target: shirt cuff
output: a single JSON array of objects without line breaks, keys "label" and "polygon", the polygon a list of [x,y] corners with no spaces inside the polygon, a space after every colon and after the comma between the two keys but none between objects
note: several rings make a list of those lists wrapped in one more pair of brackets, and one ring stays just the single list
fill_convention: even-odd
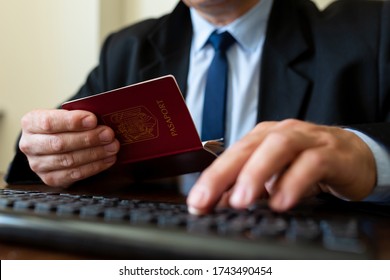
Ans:
[{"label": "shirt cuff", "polygon": [[388,150],[379,143],[373,139],[362,132],[351,129],[345,129],[352,132],[364,141],[372,151],[375,160],[377,172],[377,182],[375,187],[373,191],[369,196],[364,199],[364,201],[371,202],[390,202],[390,154]]}]

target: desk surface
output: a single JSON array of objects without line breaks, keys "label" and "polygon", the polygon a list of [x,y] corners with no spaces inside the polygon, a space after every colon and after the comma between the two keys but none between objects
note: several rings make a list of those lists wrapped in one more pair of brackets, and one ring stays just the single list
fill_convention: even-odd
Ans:
[{"label": "desk surface", "polygon": [[[128,181],[120,179],[117,182],[114,178],[114,182],[109,185],[114,187],[109,190],[103,188],[95,182],[93,182],[93,192],[91,185],[83,185],[67,190],[61,190],[61,192],[65,192],[83,194],[97,194],[102,195],[109,194],[114,195],[120,193],[121,197],[144,200],[166,201],[177,202],[184,202],[184,197],[179,192],[171,188],[163,188],[171,183],[171,181],[162,182],[163,191],[156,190],[157,186],[153,183],[145,186],[145,189],[132,189],[128,187],[129,183]],[[0,240],[0,260],[52,260],[65,260],[94,259],[94,256],[75,254],[58,251],[50,250],[17,244],[4,243],[6,242]],[[0,173],[0,189],[9,188],[19,190],[32,190],[48,192],[52,192],[53,188],[40,185],[22,185],[9,187],[3,180],[3,174]],[[105,183],[104,177],[100,183]]]},{"label": "desk surface", "polygon": [[[115,195],[119,194],[123,197],[127,198],[152,200],[161,201],[184,202],[185,198],[181,195],[179,191],[173,188],[156,189],[156,184],[151,184],[143,188],[129,188],[129,183],[118,179],[110,180],[110,186],[116,186],[107,190],[107,188],[102,189],[96,181],[91,184],[84,184],[64,191],[69,193],[90,194],[98,194],[103,195],[108,194]],[[79,259],[94,259],[94,256],[75,254],[58,251],[52,251],[40,248],[36,248],[29,246],[24,246],[17,244],[10,244],[0,240],[0,259],[5,260],[23,260],[46,259],[60,260]],[[390,221],[388,217],[374,217],[383,220],[380,229],[376,228],[378,249],[376,258],[390,260]],[[12,189],[24,190],[53,191],[50,187],[39,185],[34,185],[24,186],[12,186]],[[8,188],[2,179],[2,174],[0,174],[0,188]],[[98,182],[104,182],[104,178]],[[166,181],[164,185],[169,185]],[[361,215],[367,215],[365,212]],[[93,187],[93,192],[91,191]]]}]

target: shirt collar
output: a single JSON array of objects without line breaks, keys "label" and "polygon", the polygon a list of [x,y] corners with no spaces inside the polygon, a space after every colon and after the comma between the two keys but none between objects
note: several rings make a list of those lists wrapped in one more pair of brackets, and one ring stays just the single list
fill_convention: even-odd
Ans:
[{"label": "shirt collar", "polygon": [[193,8],[190,9],[193,28],[193,47],[196,52],[201,50],[206,44],[208,39],[212,32],[218,29],[218,32],[229,31],[243,49],[252,52],[259,46],[261,39],[265,37],[266,27],[271,10],[273,0],[260,0],[258,4],[245,14],[231,23],[225,26],[215,26],[199,15],[197,11]]}]

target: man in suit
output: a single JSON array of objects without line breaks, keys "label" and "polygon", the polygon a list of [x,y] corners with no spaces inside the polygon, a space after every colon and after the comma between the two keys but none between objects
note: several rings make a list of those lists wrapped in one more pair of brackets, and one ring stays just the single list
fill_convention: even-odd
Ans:
[{"label": "man in suit", "polygon": [[[228,50],[226,55],[230,65],[229,70],[226,125],[226,140],[230,148],[204,172],[189,194],[188,203],[190,212],[197,214],[209,211],[223,199],[236,208],[245,208],[260,197],[269,195],[271,207],[277,211],[284,211],[294,206],[304,197],[326,192],[347,200],[363,200],[384,201],[389,199],[389,179],[386,170],[390,165],[389,149],[390,145],[390,63],[390,6],[388,2],[348,1],[337,3],[322,13],[308,0],[182,0],[172,13],[159,19],[148,20],[125,29],[109,37],[103,46],[100,63],[74,98],[87,96],[167,74],[173,74],[176,78],[199,130],[202,130],[202,114],[207,68],[214,52],[206,40],[213,30],[230,32],[235,42]],[[119,144],[110,128],[98,125],[95,115],[84,111],[45,110],[30,112],[22,119],[22,135],[17,153],[7,176],[8,183],[30,182],[36,179],[55,187],[63,187],[108,169],[115,163]]]}]

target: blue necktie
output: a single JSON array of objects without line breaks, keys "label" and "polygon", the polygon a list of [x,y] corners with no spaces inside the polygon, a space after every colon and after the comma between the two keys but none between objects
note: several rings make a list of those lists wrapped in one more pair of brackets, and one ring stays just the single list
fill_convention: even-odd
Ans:
[{"label": "blue necktie", "polygon": [[226,52],[231,45],[236,41],[228,32],[219,33],[213,32],[208,40],[215,50],[215,55],[208,70],[205,90],[205,94],[203,110],[202,127],[202,135],[201,137],[202,141],[219,139],[224,138],[225,134],[226,97],[227,91],[228,61],[227,63]]}]

